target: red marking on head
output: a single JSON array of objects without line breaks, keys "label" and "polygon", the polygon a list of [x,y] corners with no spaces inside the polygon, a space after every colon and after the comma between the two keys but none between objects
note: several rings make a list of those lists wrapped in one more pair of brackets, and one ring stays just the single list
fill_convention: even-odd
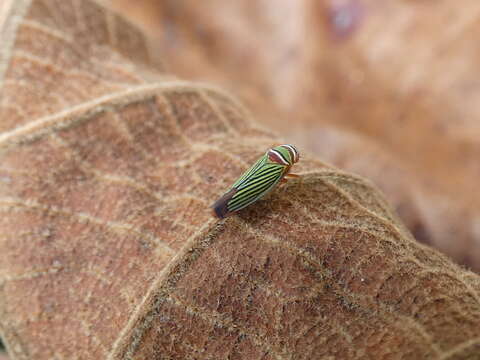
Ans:
[{"label": "red marking on head", "polygon": [[286,162],[278,152],[272,149],[270,150],[269,150],[267,154],[270,161],[271,161],[278,164],[288,166],[289,164],[290,163]]}]

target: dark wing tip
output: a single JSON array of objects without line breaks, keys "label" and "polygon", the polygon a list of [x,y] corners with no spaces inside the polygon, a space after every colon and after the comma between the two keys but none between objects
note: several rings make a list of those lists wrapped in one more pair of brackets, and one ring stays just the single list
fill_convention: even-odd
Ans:
[{"label": "dark wing tip", "polygon": [[228,212],[225,205],[223,204],[216,203],[212,206],[214,215],[220,219],[222,219],[226,217],[226,213]]},{"label": "dark wing tip", "polygon": [[227,192],[212,205],[214,215],[221,219],[222,219],[230,215],[233,212],[229,212],[228,207],[228,203],[229,201],[234,195],[238,190],[234,188],[233,188]]}]

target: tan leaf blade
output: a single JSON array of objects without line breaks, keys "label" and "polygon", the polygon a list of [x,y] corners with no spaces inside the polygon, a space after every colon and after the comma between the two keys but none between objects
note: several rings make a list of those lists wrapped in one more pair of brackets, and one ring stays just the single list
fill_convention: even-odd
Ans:
[{"label": "tan leaf blade", "polygon": [[2,43],[6,44],[0,56],[0,195],[0,330],[12,359],[310,359],[331,356],[344,359],[395,357],[400,358],[467,358],[479,350],[480,286],[479,276],[463,270],[438,253],[415,242],[391,212],[382,197],[367,181],[303,156],[297,171],[304,174],[303,181],[292,181],[237,216],[219,222],[211,216],[209,206],[260,153],[280,140],[256,126],[234,100],[209,86],[176,80],[154,64],[143,36],[124,21],[91,1],[60,0],[14,1],[0,11]]}]

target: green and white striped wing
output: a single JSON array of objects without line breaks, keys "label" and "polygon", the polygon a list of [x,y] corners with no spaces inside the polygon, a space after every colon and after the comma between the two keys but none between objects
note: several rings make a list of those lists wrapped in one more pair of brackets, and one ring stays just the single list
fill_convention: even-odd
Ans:
[{"label": "green and white striped wing", "polygon": [[243,175],[235,183],[232,187],[233,193],[232,191],[233,196],[228,200],[227,205],[228,212],[233,212],[241,209],[249,205],[265,195],[274,188],[283,177],[286,167],[287,166],[269,162],[266,156],[260,159]]},{"label": "green and white striped wing", "polygon": [[268,158],[264,155],[265,156],[260,157],[248,170],[243,173],[240,177],[232,186],[232,188],[239,188],[252,177],[256,175],[254,174],[261,169],[268,162]]}]

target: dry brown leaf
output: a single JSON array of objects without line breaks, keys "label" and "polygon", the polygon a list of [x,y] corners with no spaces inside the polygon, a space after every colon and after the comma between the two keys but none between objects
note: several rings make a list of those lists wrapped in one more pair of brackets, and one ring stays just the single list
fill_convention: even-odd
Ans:
[{"label": "dry brown leaf", "polygon": [[[426,230],[423,238],[461,262],[480,270],[480,193],[478,189],[480,148],[479,133],[478,83],[475,79],[478,72],[479,45],[477,39],[480,10],[480,1],[468,0],[460,5],[452,1],[360,0],[271,0],[226,2],[221,0],[137,1],[116,0],[114,4],[142,23],[154,34],[169,67],[182,76],[213,81],[241,95],[266,124],[289,133],[293,123],[325,123],[346,128],[375,143],[394,160],[392,164],[401,163],[408,168],[405,187],[411,190],[403,196],[414,199],[418,217],[414,222]],[[366,161],[372,159],[368,153],[363,160],[367,166],[361,173],[373,173]],[[392,203],[398,198],[398,194],[386,193]],[[349,153],[353,159],[361,159],[362,153]],[[376,184],[381,184],[384,177],[372,177]],[[344,147],[342,153],[357,146],[353,145]],[[390,175],[403,170],[401,166]]]},{"label": "dry brown leaf", "polygon": [[330,356],[343,359],[374,358],[415,358],[470,359],[480,351],[480,278],[462,269],[437,252],[417,243],[391,212],[382,196],[365,180],[303,156],[296,170],[303,174],[303,181],[293,181],[238,215],[221,222],[212,218],[208,206],[262,151],[280,140],[250,121],[241,106],[221,92],[204,85],[174,80],[151,60],[144,38],[127,23],[90,1],[61,0],[25,0],[8,2],[0,27],[3,47],[0,56],[0,234],[0,332],[13,359],[310,359]]}]

